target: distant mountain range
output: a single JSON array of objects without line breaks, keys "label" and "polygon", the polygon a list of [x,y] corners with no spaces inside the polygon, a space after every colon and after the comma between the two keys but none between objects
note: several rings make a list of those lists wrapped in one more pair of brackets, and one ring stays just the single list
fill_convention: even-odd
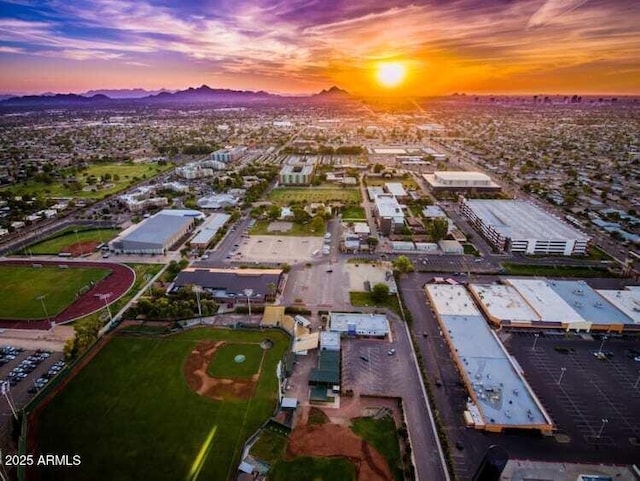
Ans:
[{"label": "distant mountain range", "polygon": [[47,107],[105,105],[112,103],[120,104],[125,101],[135,103],[150,104],[211,103],[231,104],[276,101],[280,100],[293,101],[299,100],[304,101],[322,102],[351,99],[351,95],[346,91],[335,86],[312,95],[293,97],[286,97],[263,91],[253,91],[211,88],[205,84],[197,88],[191,87],[185,90],[172,92],[164,89],[157,91],[148,91],[141,89],[104,90],[92,90],[80,95],[76,94],[55,94],[33,95],[7,98],[0,101],[0,106],[12,107],[29,106],[43,106]]},{"label": "distant mountain range", "polygon": [[95,95],[104,95],[112,99],[127,99],[142,98],[166,92],[172,93],[176,90],[161,89],[157,90],[147,90],[139,88],[132,89],[112,89],[90,90],[80,95],[87,97],[91,97]]}]

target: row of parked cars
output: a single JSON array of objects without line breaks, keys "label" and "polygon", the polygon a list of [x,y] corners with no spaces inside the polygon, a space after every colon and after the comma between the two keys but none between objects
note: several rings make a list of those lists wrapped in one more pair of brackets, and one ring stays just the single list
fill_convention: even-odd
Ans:
[{"label": "row of parked cars", "polygon": [[33,372],[38,366],[41,363],[52,354],[48,351],[39,349],[35,353],[30,355],[19,363],[17,367],[13,368],[5,379],[13,386],[27,378],[29,374]]},{"label": "row of parked cars", "polygon": [[39,378],[34,381],[34,386],[29,389],[29,393],[35,393],[44,387],[49,381],[52,378],[60,372],[65,366],[64,361],[60,360],[51,366],[50,369]]},{"label": "row of parked cars", "polygon": [[19,354],[25,350],[19,347],[8,346],[4,346],[0,348],[0,366],[4,365],[12,360],[16,359]]}]

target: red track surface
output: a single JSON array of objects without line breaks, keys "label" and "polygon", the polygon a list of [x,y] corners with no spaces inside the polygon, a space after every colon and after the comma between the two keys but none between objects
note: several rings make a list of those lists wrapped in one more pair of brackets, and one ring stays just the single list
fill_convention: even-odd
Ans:
[{"label": "red track surface", "polygon": [[[135,281],[135,274],[130,268],[121,264],[97,262],[45,261],[35,261],[11,260],[0,263],[4,265],[15,265],[30,266],[34,264],[56,267],[60,265],[67,265],[69,269],[78,268],[99,268],[112,270],[110,274],[56,316],[52,320],[59,324],[84,316],[104,307],[104,302],[98,295],[103,294],[111,294],[108,300],[109,305],[126,293]],[[44,319],[32,321],[24,320],[5,320],[0,320],[0,328],[41,329],[50,329],[50,322]]]}]

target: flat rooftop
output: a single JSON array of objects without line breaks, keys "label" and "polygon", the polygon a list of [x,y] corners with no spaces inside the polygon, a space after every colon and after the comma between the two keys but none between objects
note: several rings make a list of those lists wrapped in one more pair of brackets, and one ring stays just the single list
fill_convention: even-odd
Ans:
[{"label": "flat rooftop", "polygon": [[610,303],[583,281],[572,281],[550,280],[549,283],[550,287],[587,321],[597,324],[632,324],[635,322],[621,310]]},{"label": "flat rooftop", "polygon": [[393,195],[397,197],[404,197],[408,195],[402,184],[403,183],[398,183],[394,182],[392,183],[386,183],[385,186],[388,192]]},{"label": "flat rooftop", "polygon": [[441,315],[440,318],[446,329],[448,337],[455,349],[463,375],[467,380],[468,385],[472,386],[477,402],[476,406],[480,412],[484,424],[510,427],[551,425],[551,421],[522,375],[512,362],[510,357],[495,334],[489,327],[482,316],[459,316]]},{"label": "flat rooftop", "polygon": [[549,322],[576,323],[585,322],[585,319],[568,304],[560,295],[555,292],[546,280],[509,278],[505,281],[515,288],[524,299],[539,315],[541,321]]},{"label": "flat rooftop", "polygon": [[633,324],[640,324],[640,289],[635,288],[631,289],[628,288],[624,290],[597,290],[596,292],[601,296],[623,312],[630,318]]},{"label": "flat rooftop", "polygon": [[171,238],[179,231],[188,225],[193,222],[194,218],[189,216],[182,216],[166,214],[163,211],[145,220],[136,226],[136,228],[128,232],[122,236],[121,240],[129,242],[137,242],[159,244],[164,244],[167,240]]},{"label": "flat rooftop", "polygon": [[470,171],[437,171],[433,174],[438,178],[449,181],[463,180],[466,181],[475,181],[490,182],[491,180],[489,176],[485,174],[480,172]]},{"label": "flat rooftop", "polygon": [[588,236],[531,203],[519,200],[486,200],[475,199],[464,201],[482,221],[485,225],[489,225],[506,238],[519,239],[543,239],[564,241],[569,240],[588,240]]},{"label": "flat rooftop", "polygon": [[392,217],[397,218],[404,218],[404,214],[400,205],[394,196],[389,194],[375,196],[374,200],[375,204],[380,216],[384,218]]},{"label": "flat rooftop", "polygon": [[393,147],[375,147],[371,149],[374,154],[383,155],[398,155],[407,154],[407,150],[405,148]]},{"label": "flat rooftop", "polygon": [[177,287],[182,287],[188,285],[196,285],[214,291],[224,291],[242,296],[245,289],[249,289],[253,290],[253,297],[264,297],[269,291],[269,284],[278,284],[282,271],[278,269],[238,269],[198,268],[190,267],[180,271],[173,284]]},{"label": "flat rooftop", "polygon": [[336,312],[332,312],[330,316],[330,331],[348,332],[348,324],[355,324],[358,330],[374,331],[381,332],[388,332],[389,328],[388,320],[386,316],[378,314],[341,313]]},{"label": "flat rooftop", "polygon": [[487,312],[493,317],[502,321],[527,322],[540,320],[540,316],[530,307],[514,287],[506,285],[492,284],[472,284],[469,287],[480,300]]},{"label": "flat rooftop", "polygon": [[213,214],[206,219],[205,222],[198,227],[199,231],[191,240],[192,243],[199,244],[204,244],[210,242],[215,236],[218,231],[224,226],[231,216],[227,214],[218,213],[220,214]]},{"label": "flat rooftop", "polygon": [[463,285],[435,284],[428,284],[425,288],[428,292],[434,308],[441,315],[476,316],[481,316],[481,312],[476,306],[472,298]]}]

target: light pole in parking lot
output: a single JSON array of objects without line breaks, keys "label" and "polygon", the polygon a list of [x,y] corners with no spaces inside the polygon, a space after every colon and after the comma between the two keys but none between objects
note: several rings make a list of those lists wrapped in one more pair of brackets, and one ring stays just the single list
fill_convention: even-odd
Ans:
[{"label": "light pole in parking lot", "polygon": [[597,435],[596,438],[600,438],[602,434],[606,424],[608,423],[608,419],[607,418],[603,418],[602,421],[602,423],[599,430]]},{"label": "light pole in parking lot", "polygon": [[247,297],[248,305],[248,309],[249,323],[251,323],[251,309],[250,298],[253,294],[253,289],[244,289],[244,293]]},{"label": "light pole in parking lot", "polygon": [[602,354],[602,349],[606,340],[608,339],[608,336],[604,336],[602,339],[600,346],[597,353]]},{"label": "light pole in parking lot", "polygon": [[532,351],[535,351],[537,342],[539,337],[539,334],[535,333],[537,334],[534,334],[534,342],[532,347]]},{"label": "light pole in parking lot", "polygon": [[559,378],[557,382],[558,385],[560,385],[564,376],[565,372],[566,372],[566,368],[562,366]]},{"label": "light pole in parking lot", "polygon": [[45,295],[41,295],[37,297],[37,300],[40,300],[42,304],[43,310],[44,311],[46,320],[49,321],[49,317],[44,300],[46,296]]}]

